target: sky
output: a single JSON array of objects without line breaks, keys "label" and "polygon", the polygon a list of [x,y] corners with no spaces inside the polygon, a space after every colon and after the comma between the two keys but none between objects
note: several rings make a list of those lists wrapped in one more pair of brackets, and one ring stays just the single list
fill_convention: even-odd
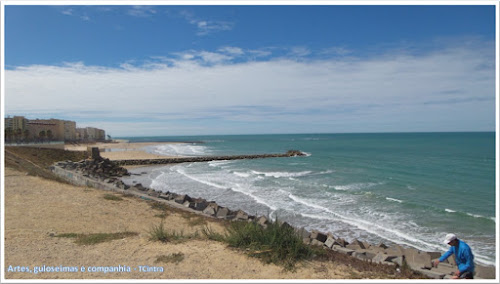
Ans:
[{"label": "sky", "polygon": [[77,127],[91,126],[105,129],[112,137],[135,136],[245,134],[476,131],[495,131],[495,5],[406,6],[362,5],[343,6],[339,5],[217,6],[176,6],[168,5],[146,6],[121,5],[37,6],[5,5],[5,116],[23,115],[29,118],[56,118],[77,121]]}]

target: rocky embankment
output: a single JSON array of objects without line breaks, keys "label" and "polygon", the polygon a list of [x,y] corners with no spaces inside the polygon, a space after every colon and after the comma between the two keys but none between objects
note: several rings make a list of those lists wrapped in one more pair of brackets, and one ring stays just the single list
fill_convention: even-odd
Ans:
[{"label": "rocky embankment", "polygon": [[[214,218],[236,221],[256,222],[266,227],[270,220],[265,216],[253,216],[241,210],[232,210],[226,207],[220,206],[214,201],[208,201],[204,199],[191,197],[187,195],[173,192],[162,192],[136,184],[130,187],[122,182],[120,177],[130,175],[127,170],[121,167],[116,163],[107,159],[98,158],[74,162],[68,161],[56,163],[52,168],[53,172],[70,182],[80,185],[82,177],[95,180],[100,188],[132,194],[142,198],[162,202],[178,208],[182,208],[188,211]],[[436,268],[431,266],[431,261],[440,257],[441,252],[427,252],[396,245],[388,246],[382,243],[375,245],[354,239],[349,242],[342,238],[338,237],[333,233],[327,233],[295,228],[296,232],[306,244],[318,246],[357,258],[366,261],[395,266],[402,266],[406,263],[413,270],[418,271],[431,278],[438,279],[448,279],[458,269],[452,256]],[[495,268],[476,265],[476,278],[489,279],[495,279]],[[206,156],[199,160],[204,162]],[[283,225],[291,226],[285,222]]]},{"label": "rocky embankment", "polygon": [[129,165],[150,165],[171,164],[175,163],[198,162],[204,162],[222,160],[231,160],[254,159],[270,158],[289,157],[306,156],[305,154],[299,151],[295,150],[290,150],[283,154],[267,154],[245,155],[219,156],[213,156],[191,157],[170,158],[160,159],[145,159],[123,160],[119,160],[115,161],[118,165],[122,166]]}]

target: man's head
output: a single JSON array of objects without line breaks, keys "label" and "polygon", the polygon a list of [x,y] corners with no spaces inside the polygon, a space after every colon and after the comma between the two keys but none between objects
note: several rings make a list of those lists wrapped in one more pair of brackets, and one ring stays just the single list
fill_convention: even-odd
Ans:
[{"label": "man's head", "polygon": [[451,246],[455,246],[458,242],[458,240],[455,234],[447,234],[445,238],[444,243],[449,245]]}]

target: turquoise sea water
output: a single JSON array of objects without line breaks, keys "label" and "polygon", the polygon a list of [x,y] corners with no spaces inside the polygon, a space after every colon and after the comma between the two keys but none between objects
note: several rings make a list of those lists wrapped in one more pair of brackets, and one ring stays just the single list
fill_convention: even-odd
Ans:
[{"label": "turquoise sea water", "polygon": [[130,177],[135,181],[154,188],[182,193],[217,201],[220,205],[235,209],[242,209],[251,214],[269,214],[289,222],[294,226],[334,233],[349,240],[356,238],[374,243],[383,242],[387,244],[396,243],[429,251],[445,251],[448,247],[441,242],[447,233],[453,232],[471,246],[478,263],[494,265],[496,254],[495,133],[431,133],[260,135],[167,137],[143,137],[125,138],[132,142],[147,141],[195,141],[203,143],[172,144],[148,147],[147,151],[160,154],[186,156],[273,153],[282,153],[290,149],[297,149],[307,153],[307,157],[189,163],[170,166],[148,167],[146,175]]}]

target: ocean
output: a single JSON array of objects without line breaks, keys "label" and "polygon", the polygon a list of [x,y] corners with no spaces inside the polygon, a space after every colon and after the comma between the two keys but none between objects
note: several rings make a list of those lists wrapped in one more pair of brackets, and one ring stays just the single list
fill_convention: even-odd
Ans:
[{"label": "ocean", "polygon": [[445,252],[448,246],[441,242],[447,233],[454,233],[471,246],[477,263],[489,265],[495,265],[496,253],[495,132],[472,132],[468,133],[415,133],[347,134],[255,135],[168,137],[122,137],[133,142],[192,141],[184,144],[169,144],[147,147],[148,152],[166,155],[187,156],[281,153],[293,149],[307,153],[306,157],[278,158],[205,162],[149,167],[132,170],[138,173],[147,172],[140,176],[133,175],[124,182],[139,182],[152,188],[184,194],[216,201],[220,205],[234,210],[241,209],[252,215],[266,215],[286,221],[296,227],[332,233],[349,241],[355,239],[373,243],[398,244],[423,250]]}]

